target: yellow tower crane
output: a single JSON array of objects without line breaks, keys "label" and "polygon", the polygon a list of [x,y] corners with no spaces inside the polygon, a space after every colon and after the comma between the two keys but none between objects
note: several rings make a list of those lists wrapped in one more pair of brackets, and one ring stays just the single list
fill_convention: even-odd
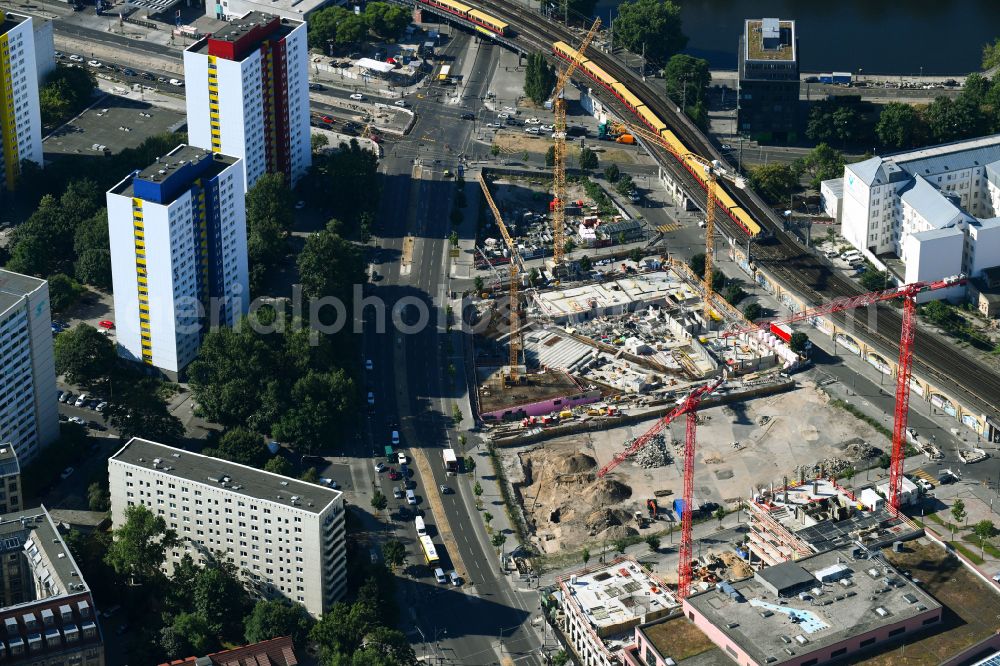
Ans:
[{"label": "yellow tower crane", "polygon": [[509,269],[509,310],[510,322],[508,346],[509,350],[509,369],[508,380],[510,384],[518,384],[520,377],[519,373],[520,355],[523,346],[520,321],[519,294],[519,274],[522,261],[515,244],[490,193],[484,178],[480,173],[479,180],[485,198],[494,216],[510,254]]},{"label": "yellow tower crane", "polygon": [[742,178],[731,173],[724,168],[718,162],[710,161],[703,157],[694,153],[678,153],[671,144],[658,134],[646,128],[629,123],[624,123],[628,132],[662,146],[683,164],[690,166],[699,165],[705,172],[704,181],[707,195],[706,202],[705,272],[704,277],[705,292],[704,307],[704,316],[707,323],[711,319],[711,301],[714,293],[713,286],[714,229],[717,205],[718,181],[719,176],[732,181],[738,187],[742,189],[745,185]]},{"label": "yellow tower crane", "polygon": [[562,264],[564,249],[566,182],[565,170],[566,148],[566,106],[563,94],[565,87],[599,28],[601,21],[597,18],[577,49],[571,56],[569,65],[560,73],[554,88],[553,105],[555,116],[553,129],[554,147],[553,187],[554,191],[553,212],[552,218],[554,247],[553,254],[554,268]]}]

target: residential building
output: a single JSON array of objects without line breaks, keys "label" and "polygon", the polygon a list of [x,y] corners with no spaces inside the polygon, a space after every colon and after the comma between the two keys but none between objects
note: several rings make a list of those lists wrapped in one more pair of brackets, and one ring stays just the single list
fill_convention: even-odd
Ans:
[{"label": "residential building", "polygon": [[0,378],[0,443],[11,446],[20,464],[27,464],[34,460],[42,449],[59,437],[59,428],[53,342],[49,304],[48,283],[44,280],[0,269],[0,365],[5,370]]},{"label": "residential building", "polygon": [[102,635],[97,619],[97,613],[90,590],[70,552],[44,507],[0,515],[0,552],[4,565],[0,570],[0,621],[4,628],[0,638],[0,658],[4,663],[43,664],[47,666],[103,666],[105,659]]},{"label": "residential building", "polygon": [[222,20],[230,20],[244,16],[250,12],[258,12],[276,15],[282,18],[300,21],[306,21],[313,13],[333,4],[345,4],[340,0],[333,2],[329,0],[275,0],[271,2],[265,2],[261,0],[209,0],[205,5],[205,15],[210,18]]},{"label": "residential building", "polygon": [[[893,258],[902,261],[899,278],[904,282],[931,281],[962,273],[977,279],[986,270],[1000,265],[1000,134],[905,152],[846,165],[842,179],[841,205],[842,233],[847,241],[879,267],[891,265]],[[959,287],[922,294],[918,299],[924,301],[937,298],[959,298],[965,295],[965,287]]]},{"label": "residential building", "polygon": [[233,20],[223,28],[195,43],[184,51],[188,132],[190,144],[215,152],[235,156],[243,160],[246,189],[250,188],[264,173],[282,173],[292,185],[305,174],[311,162],[309,112],[307,28],[305,22],[254,11]]},{"label": "residential building", "polygon": [[253,644],[209,654],[202,657],[191,657],[163,663],[159,666],[226,666],[243,664],[261,666],[296,666],[298,662],[291,637],[286,636],[272,639]]},{"label": "residential building", "polygon": [[970,300],[979,312],[988,317],[994,318],[1000,316],[1000,266],[983,269],[979,277],[970,280],[969,287]]},{"label": "residential building", "polygon": [[929,593],[900,574],[876,551],[855,547],[850,549],[828,551],[793,562],[785,562],[760,569],[751,577],[732,582],[722,581],[707,590],[694,593],[683,601],[684,614],[731,659],[742,666],[785,665],[808,666],[879,650],[939,624],[944,609]]},{"label": "residential building", "polygon": [[774,18],[746,19],[744,32],[739,41],[738,64],[737,120],[739,132],[759,140],[795,142],[797,134],[800,83],[798,43],[794,21]]},{"label": "residential building", "polygon": [[232,326],[248,309],[249,296],[244,186],[242,160],[182,144],[141,171],[135,171],[107,192],[117,343],[120,356],[158,368],[169,377],[176,378],[195,357],[207,324]]},{"label": "residential building", "polygon": [[15,189],[22,161],[29,160],[41,166],[43,162],[42,152],[38,70],[36,63],[35,34],[31,17],[10,12],[0,11],[0,137],[3,145],[2,176],[7,191]]},{"label": "residential building", "polygon": [[344,595],[346,587],[346,551],[344,501],[341,492],[322,485],[301,481],[257,469],[134,437],[108,460],[113,524],[116,529],[124,523],[127,507],[140,504],[162,517],[181,539],[181,544],[168,552],[163,571],[168,574],[185,553],[202,562],[209,556],[225,556],[238,567],[251,587],[263,597],[284,597],[302,604],[311,615],[319,617]]},{"label": "residential building", "polygon": [[22,496],[20,470],[16,453],[11,445],[0,445],[0,515],[21,510],[21,502]]},{"label": "residential building", "polygon": [[620,556],[610,563],[584,569],[574,574],[560,578],[558,582],[562,596],[561,603],[564,614],[561,629],[564,637],[575,653],[574,661],[582,666],[610,666],[620,663],[619,648],[631,639],[634,627],[669,615],[679,610],[679,604],[661,581],[644,569],[635,559]]}]

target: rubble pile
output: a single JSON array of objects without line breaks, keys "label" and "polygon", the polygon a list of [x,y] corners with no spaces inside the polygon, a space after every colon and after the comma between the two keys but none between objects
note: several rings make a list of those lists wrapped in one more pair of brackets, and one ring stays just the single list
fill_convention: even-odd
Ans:
[{"label": "rubble pile", "polygon": [[[657,434],[650,439],[643,448],[638,451],[635,456],[635,461],[639,466],[647,469],[666,466],[672,463],[673,459],[665,437],[661,434]],[[631,445],[634,440],[626,441],[626,448]]]}]

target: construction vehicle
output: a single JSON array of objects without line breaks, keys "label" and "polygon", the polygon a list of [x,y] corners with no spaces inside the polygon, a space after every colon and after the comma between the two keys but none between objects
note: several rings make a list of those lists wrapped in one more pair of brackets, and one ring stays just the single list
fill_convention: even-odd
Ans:
[{"label": "construction vehicle", "polygon": [[555,205],[552,209],[553,249],[553,267],[557,268],[562,264],[564,249],[566,186],[565,170],[566,166],[566,105],[564,97],[564,89],[586,50],[596,34],[601,22],[599,18],[594,21],[589,31],[574,54],[573,58],[557,79],[553,94],[555,117],[553,131],[554,144],[553,189]]},{"label": "construction vehicle", "polygon": [[635,137],[631,134],[621,134],[615,138],[616,143],[631,145],[635,145],[636,141]]},{"label": "construction vehicle", "polygon": [[907,423],[909,404],[913,344],[915,336],[916,298],[919,294],[966,284],[965,275],[956,275],[932,282],[916,282],[885,290],[872,292],[852,297],[841,297],[820,306],[806,309],[794,315],[738,328],[724,332],[723,338],[761,330],[769,330],[772,324],[787,324],[799,321],[808,321],[834,313],[902,298],[902,328],[900,337],[896,379],[895,406],[888,497],[891,510],[897,514],[900,506],[900,492],[907,439]]}]

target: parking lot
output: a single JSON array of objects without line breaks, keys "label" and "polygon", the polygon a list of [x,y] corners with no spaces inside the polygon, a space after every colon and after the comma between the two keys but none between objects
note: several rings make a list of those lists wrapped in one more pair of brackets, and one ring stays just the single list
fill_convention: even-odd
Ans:
[{"label": "parking lot", "polygon": [[117,153],[127,148],[135,148],[149,137],[181,128],[186,122],[183,114],[159,107],[155,107],[146,102],[108,95],[95,105],[45,138],[42,148],[47,158],[65,154],[98,156]]}]

